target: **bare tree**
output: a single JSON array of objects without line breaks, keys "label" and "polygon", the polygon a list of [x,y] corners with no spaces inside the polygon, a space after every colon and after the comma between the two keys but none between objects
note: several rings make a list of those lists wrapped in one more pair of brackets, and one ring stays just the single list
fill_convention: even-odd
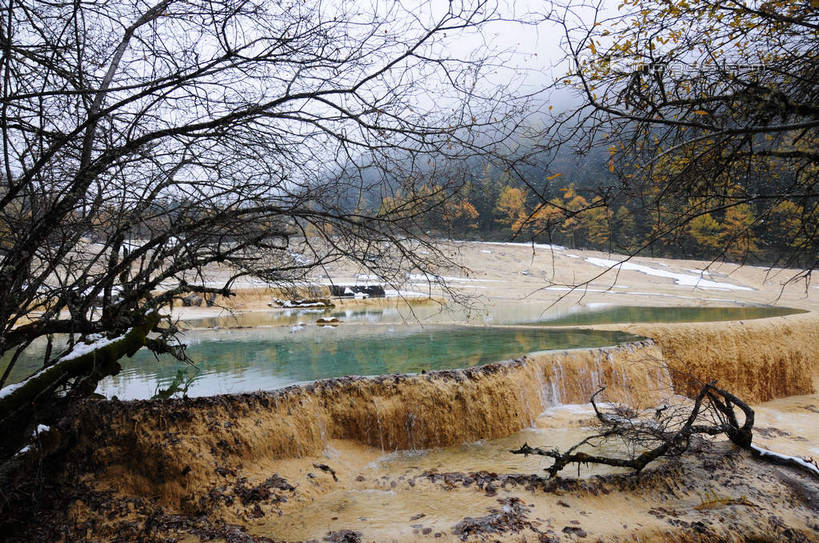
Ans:
[{"label": "bare tree", "polygon": [[[185,357],[172,322],[159,310],[190,292],[227,296],[240,278],[255,277],[273,285],[291,282],[342,258],[350,258],[393,283],[409,268],[431,271],[450,262],[431,245],[422,257],[416,219],[451,196],[461,184],[465,162],[476,156],[496,156],[521,118],[525,101],[512,99],[506,88],[483,79],[494,58],[489,53],[452,45],[458,39],[474,40],[484,25],[504,20],[497,6],[485,1],[364,4],[320,1],[184,0],[89,2],[4,2],[0,10],[2,170],[0,176],[0,353],[5,361],[0,387],[6,384],[13,366],[35,341],[48,341],[40,370],[26,381],[0,389],[0,424],[3,434],[23,438],[33,422],[54,412],[61,398],[92,390],[100,378],[118,370],[116,360],[142,347]],[[401,191],[402,206],[386,211],[369,204]],[[435,179],[437,194],[415,194],[419,179]],[[12,454],[19,439],[3,439],[2,456]],[[54,338],[67,333],[67,348]]]},{"label": "bare tree", "polygon": [[[557,107],[540,136],[539,150],[552,157],[568,150],[598,159],[601,174],[587,208],[572,208],[542,195],[543,189],[530,179],[530,188],[541,195],[541,205],[529,219],[546,235],[570,217],[596,211],[595,217],[606,217],[598,208],[608,206],[610,224],[621,202],[639,202],[648,219],[636,245],[611,244],[612,248],[631,256],[659,244],[671,244],[699,227],[705,229],[714,217],[725,227],[715,241],[714,251],[733,260],[744,261],[757,251],[755,236],[768,236],[764,244],[775,248],[774,263],[803,270],[795,279],[808,279],[816,266],[819,247],[819,153],[819,67],[817,32],[819,11],[805,2],[736,0],[725,2],[698,0],[684,4],[663,0],[626,0],[616,9],[601,2],[567,2],[552,11],[552,21],[562,32],[565,58],[552,88],[557,97],[575,104],[567,109]],[[772,237],[770,225],[780,232]]]},{"label": "bare tree", "polygon": [[[599,426],[598,431],[563,452],[557,449],[534,448],[525,443],[518,449],[509,451],[514,454],[533,454],[552,458],[555,462],[545,470],[553,477],[570,464],[599,464],[633,469],[639,472],[652,462],[663,457],[678,456],[686,452],[693,439],[699,435],[726,435],[732,443],[766,461],[797,468],[819,479],[819,467],[815,464],[800,458],[773,453],[752,444],[754,420],[754,410],[734,394],[716,387],[713,381],[702,386],[691,404],[665,405],[654,410],[647,417],[627,407],[616,406],[608,413],[598,407],[595,399],[606,387],[597,390],[590,398]],[[608,441],[620,441],[626,454],[620,457],[599,455],[587,452],[583,448],[596,448]],[[736,408],[741,412],[742,419],[738,415]]]}]

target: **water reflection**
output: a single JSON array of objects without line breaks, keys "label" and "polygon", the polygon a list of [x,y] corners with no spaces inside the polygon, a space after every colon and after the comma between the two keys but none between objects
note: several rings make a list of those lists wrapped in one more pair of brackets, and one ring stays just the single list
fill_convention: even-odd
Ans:
[{"label": "water reflection", "polygon": [[[189,344],[188,353],[199,365],[191,385],[188,395],[197,396],[273,389],[296,383],[346,375],[374,375],[396,373],[417,373],[426,370],[466,367],[517,357],[532,351],[613,345],[635,338],[627,333],[608,331],[460,327],[376,326],[345,325],[339,328],[308,327],[297,334],[289,334],[286,329],[272,328],[232,330],[188,331],[183,339]],[[125,360],[120,374],[101,383],[98,391],[109,397],[115,395],[122,399],[150,397],[156,388],[166,388],[184,367],[170,357],[156,357],[140,350],[132,359]]]},{"label": "water reflection", "polygon": [[446,307],[430,303],[410,306],[378,307],[358,309],[283,309],[260,311],[189,320],[184,324],[193,328],[242,328],[246,327],[311,325],[319,318],[336,318],[347,323],[442,324],[446,323],[495,324],[539,324],[561,326],[644,322],[709,322],[733,320],[745,320],[781,316],[803,312],[796,309],[767,306],[686,307],[624,306],[605,304],[575,305],[568,307],[550,307],[540,303],[518,303],[499,302],[479,309],[454,306]]},{"label": "water reflection", "polygon": [[588,307],[582,307],[568,314],[555,314],[539,320],[538,324],[557,326],[566,326],[623,323],[637,323],[710,322],[736,320],[747,320],[774,317],[805,312],[796,309],[766,306],[702,307],[661,307],[639,306],[616,306],[600,304]]},{"label": "water reflection", "polygon": [[[481,311],[442,307],[436,304],[338,310],[293,309],[255,312],[196,320],[187,323],[195,328],[186,332],[182,340],[189,344],[189,353],[199,366],[198,373],[168,357],[156,358],[143,349],[134,358],[123,360],[123,372],[100,383],[100,393],[121,398],[148,398],[172,383],[181,369],[185,378],[194,378],[189,395],[204,395],[276,388],[299,382],[344,375],[373,375],[472,366],[515,357],[538,350],[592,347],[615,344],[626,340],[631,336],[615,332],[454,326],[450,323],[498,323],[539,324],[545,326],[576,326],[624,322],[695,322],[763,318],[801,312],[793,309],[773,307],[647,307],[598,305],[546,310],[541,303],[500,303]],[[38,369],[45,351],[45,340],[33,344],[11,372],[9,383],[18,382]],[[319,328],[314,321],[321,316],[337,318],[345,322],[339,328]],[[0,364],[4,368],[10,354]]]}]

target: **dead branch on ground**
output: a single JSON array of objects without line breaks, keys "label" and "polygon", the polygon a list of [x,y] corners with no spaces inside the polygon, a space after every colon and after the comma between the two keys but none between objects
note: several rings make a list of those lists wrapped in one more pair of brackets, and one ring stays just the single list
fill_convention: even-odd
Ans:
[{"label": "dead branch on ground", "polygon": [[[555,462],[545,470],[554,478],[564,468],[571,464],[598,464],[635,469],[638,473],[652,462],[662,457],[675,456],[685,453],[694,435],[726,435],[731,442],[743,449],[750,451],[753,456],[776,464],[794,467],[819,479],[819,468],[811,461],[771,452],[752,444],[754,417],[753,409],[736,396],[715,386],[715,380],[702,386],[691,406],[664,406],[655,410],[652,417],[642,417],[635,411],[616,406],[608,413],[597,406],[596,398],[606,387],[600,388],[591,396],[590,400],[601,429],[565,451],[530,446],[526,443],[510,453],[527,455],[532,454],[552,458]],[[614,457],[589,453],[579,450],[583,445],[597,448],[605,442],[614,439],[621,439],[629,453],[624,457]],[[735,408],[742,412],[744,419],[741,425]]]}]

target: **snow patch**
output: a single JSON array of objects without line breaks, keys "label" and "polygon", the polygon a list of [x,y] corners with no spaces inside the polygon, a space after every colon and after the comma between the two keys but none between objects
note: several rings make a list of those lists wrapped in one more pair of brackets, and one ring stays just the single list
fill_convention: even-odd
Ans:
[{"label": "snow patch", "polygon": [[[120,340],[132,330],[130,327],[123,335],[112,338],[99,337],[99,333],[87,337],[95,339],[89,344],[82,342],[75,344],[71,351],[63,355],[54,363],[55,365],[61,362],[74,359],[104,347],[110,344]],[[0,389],[0,399],[7,397],[20,388],[24,386],[30,381],[38,377],[50,369],[54,365],[44,368],[19,383],[6,386]]]},{"label": "snow patch", "polygon": [[1,399],[11,394],[16,390],[23,386],[28,380],[35,376],[39,374],[39,372],[19,383],[8,385],[0,389],[0,399]]},{"label": "snow patch", "polygon": [[433,282],[437,280],[440,280],[448,282],[496,282],[495,280],[483,279],[475,279],[466,277],[448,276],[441,276],[417,274],[408,274],[407,276],[410,281],[419,282]]},{"label": "snow patch", "polygon": [[705,270],[692,269],[688,269],[686,270],[690,272],[699,275],[712,275],[711,271]]},{"label": "snow patch", "polygon": [[291,250],[290,256],[296,264],[301,265],[309,265],[313,263],[313,261],[302,254],[292,251]]},{"label": "snow patch", "polygon": [[102,348],[122,339],[126,335],[131,332],[132,328],[128,328],[122,335],[110,338],[101,337],[97,334],[87,337],[93,339],[91,343],[80,342],[74,345],[74,346],[70,352],[60,357],[55,363],[56,364],[65,361],[74,359],[94,351]]},{"label": "snow patch", "polygon": [[27,445],[21,449],[17,452],[15,456],[24,454],[31,450],[31,446],[29,445]]},{"label": "snow patch", "polygon": [[[319,307],[323,308],[326,307],[326,304],[322,302],[305,302],[302,300],[294,300],[296,301],[277,299],[279,298],[274,298],[274,303],[281,307],[286,308],[304,308]],[[273,304],[268,304],[268,306],[273,307]]]},{"label": "snow patch", "polygon": [[428,298],[429,294],[415,291],[385,289],[385,297],[391,297],[414,298]]},{"label": "snow patch", "polygon": [[483,244],[504,246],[517,247],[522,247],[547,250],[565,251],[566,247],[557,245],[549,244],[536,243],[534,244],[530,243],[510,242],[477,242]]},{"label": "snow patch", "polygon": [[752,444],[749,446],[763,457],[767,456],[781,459],[787,461],[791,461],[801,465],[819,476],[819,468],[801,458],[794,456],[785,455],[773,452]]},{"label": "snow patch", "polygon": [[692,275],[662,270],[631,262],[621,262],[613,260],[591,257],[586,257],[586,261],[596,266],[608,268],[617,268],[624,270],[636,271],[648,275],[674,279],[677,285],[709,289],[734,290],[743,290],[752,291],[752,288],[726,283],[703,279],[701,275]]},{"label": "snow patch", "polygon": [[600,289],[580,287],[576,287],[554,286],[549,287],[545,287],[544,290],[556,291],[567,292],[571,291],[586,292],[611,292],[607,289]]}]

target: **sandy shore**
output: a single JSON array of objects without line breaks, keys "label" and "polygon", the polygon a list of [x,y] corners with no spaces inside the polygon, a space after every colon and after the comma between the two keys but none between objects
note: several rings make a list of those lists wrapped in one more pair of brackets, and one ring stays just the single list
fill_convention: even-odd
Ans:
[{"label": "sandy shore", "polygon": [[[707,261],[660,259],[636,257],[619,267],[609,268],[624,259],[621,255],[538,245],[511,243],[441,242],[440,249],[462,268],[443,269],[438,272],[448,288],[477,305],[491,306],[496,301],[541,305],[545,307],[566,308],[579,304],[600,304],[670,306],[713,306],[737,304],[761,304],[815,310],[819,309],[819,285],[806,285],[798,270],[749,266]],[[239,311],[267,311],[273,294],[261,284],[239,284],[240,295],[230,300],[220,300],[221,307],[174,308],[181,318],[203,318],[225,314],[228,309]],[[315,284],[360,284],[367,281],[368,271],[346,263],[335,263],[313,277]],[[410,274],[401,284],[391,285],[394,299],[404,294],[414,300],[426,296],[442,297],[445,293],[436,282],[418,274]],[[374,300],[347,300],[338,302],[349,306],[385,303]],[[226,273],[212,268],[212,279],[216,281]]]},{"label": "sandy shore", "polygon": [[[41,505],[46,523],[17,532],[14,540],[185,541],[621,541],[819,541],[819,482],[793,470],[761,463],[722,439],[698,441],[687,455],[658,463],[641,474],[585,467],[552,481],[543,478],[543,461],[508,454],[527,440],[533,445],[567,447],[593,432],[593,420],[586,404],[541,409],[539,391],[552,377],[551,365],[522,362],[465,376],[453,371],[410,378],[386,377],[377,381],[339,381],[339,385],[298,388],[284,395],[227,397],[160,403],[105,403],[103,410],[87,405],[100,419],[91,425],[67,422],[63,432],[77,442],[50,481],[53,497]],[[498,302],[556,308],[595,304],[678,306],[765,304],[804,309],[812,313],[741,323],[665,325],[633,324],[603,325],[654,337],[658,342],[613,355],[603,350],[581,356],[566,352],[559,365],[564,389],[570,364],[589,368],[573,373],[587,375],[605,367],[628,387],[648,375],[625,362],[647,348],[655,360],[677,354],[693,372],[715,371],[755,399],[815,389],[819,381],[818,288],[791,281],[799,272],[693,261],[637,258],[617,271],[606,269],[619,258],[603,253],[517,244],[449,242],[441,246],[463,269],[440,270],[449,288],[483,308]],[[756,443],[786,454],[819,457],[819,394],[802,394],[756,403]],[[246,284],[238,297],[215,307],[173,308],[179,318],[213,317],[233,311],[267,313],[273,293],[260,285]],[[438,286],[412,275],[396,289],[404,293],[446,294]],[[356,284],[365,271],[342,263],[327,271],[337,284]],[[642,400],[673,386],[667,372],[639,385]],[[431,448],[437,431],[473,442]],[[389,299],[339,301],[349,307],[397,303]],[[392,451],[403,435],[413,436],[403,450]],[[629,370],[616,372],[613,360],[620,356]],[[475,440],[482,428],[491,428],[491,438]],[[788,389],[790,376],[798,376],[800,388]]]}]

